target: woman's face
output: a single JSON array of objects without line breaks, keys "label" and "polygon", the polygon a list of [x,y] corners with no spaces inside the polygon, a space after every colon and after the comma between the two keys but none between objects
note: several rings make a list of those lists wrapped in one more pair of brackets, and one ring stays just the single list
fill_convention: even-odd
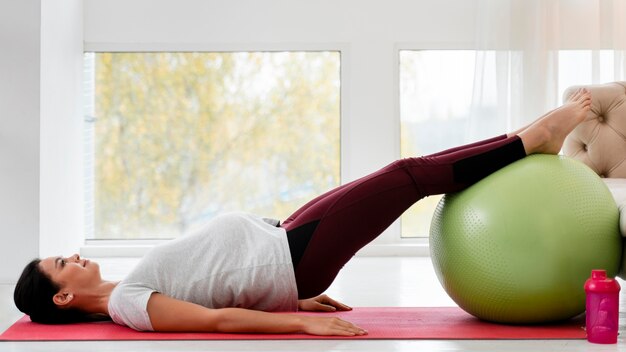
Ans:
[{"label": "woman's face", "polygon": [[80,258],[77,253],[70,257],[49,257],[41,260],[40,265],[41,270],[49,276],[53,282],[60,286],[62,290],[66,289],[71,290],[83,289],[92,287],[102,281],[100,274],[99,265],[95,262]]}]

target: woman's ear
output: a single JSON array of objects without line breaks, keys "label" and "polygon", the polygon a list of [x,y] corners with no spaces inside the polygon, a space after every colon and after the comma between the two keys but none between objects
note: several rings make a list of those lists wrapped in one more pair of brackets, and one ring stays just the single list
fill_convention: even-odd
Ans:
[{"label": "woman's ear", "polygon": [[56,305],[61,306],[65,306],[71,302],[72,301],[74,297],[72,293],[66,292],[59,292],[53,296],[53,301]]}]

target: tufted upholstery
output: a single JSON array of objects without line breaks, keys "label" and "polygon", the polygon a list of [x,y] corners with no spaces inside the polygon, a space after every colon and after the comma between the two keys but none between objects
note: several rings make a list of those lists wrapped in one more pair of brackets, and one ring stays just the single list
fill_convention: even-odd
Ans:
[{"label": "tufted upholstery", "polygon": [[[581,160],[602,177],[613,178],[626,178],[626,82],[615,82],[606,84],[585,86],[592,93],[592,106],[586,120],[571,133],[566,140],[563,147],[563,154]],[[580,86],[574,86],[567,89],[564,95],[564,100],[570,97]]]},{"label": "tufted upholstery", "polygon": [[[620,228],[622,236],[626,237],[626,82],[613,82],[605,84],[569,87],[565,92],[563,99],[567,100],[578,88],[584,87],[591,91],[592,97],[592,106],[586,120],[573,131],[566,139],[563,148],[564,155],[580,160],[589,166],[604,179],[605,183],[613,195],[620,211]],[[626,255],[623,254],[620,277],[626,279]],[[626,254],[626,240],[622,245]]]}]

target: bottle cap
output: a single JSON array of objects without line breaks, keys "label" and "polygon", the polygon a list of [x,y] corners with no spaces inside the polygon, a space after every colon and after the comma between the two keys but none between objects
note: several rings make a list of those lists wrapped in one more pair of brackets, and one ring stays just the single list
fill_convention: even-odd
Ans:
[{"label": "bottle cap", "polygon": [[592,270],[591,277],[593,279],[602,280],[606,279],[606,271],[604,270]]},{"label": "bottle cap", "polygon": [[584,288],[586,292],[611,293],[615,293],[619,292],[621,288],[619,284],[616,280],[612,278],[608,278],[605,270],[592,270],[591,274],[591,278],[587,279],[585,283]]}]

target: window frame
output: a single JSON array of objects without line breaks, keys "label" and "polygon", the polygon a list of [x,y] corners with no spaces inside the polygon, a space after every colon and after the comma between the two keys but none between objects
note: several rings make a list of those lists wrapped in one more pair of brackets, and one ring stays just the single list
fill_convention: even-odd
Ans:
[{"label": "window frame", "polygon": [[[348,105],[345,100],[349,98],[347,79],[350,75],[345,63],[349,55],[349,46],[345,43],[312,43],[278,44],[269,43],[249,44],[222,43],[218,44],[196,43],[135,43],[131,44],[125,43],[84,43],[83,53],[109,53],[178,52],[234,53],[239,52],[263,52],[330,51],[339,53],[340,59],[340,147],[340,171],[340,183],[344,183],[345,168],[344,141],[343,133],[346,129],[344,116]],[[85,239],[80,251],[83,255],[93,257],[119,256],[124,257],[134,257],[141,256],[154,246],[169,240],[167,239],[118,239],[114,240],[90,239]],[[85,121],[90,117],[85,115]],[[93,226],[86,223],[85,226]]]},{"label": "window frame", "polygon": [[[335,51],[340,53],[340,183],[344,184],[385,165],[372,162],[360,163],[351,156],[358,155],[361,147],[355,142],[351,131],[359,122],[359,117],[352,114],[353,103],[363,96],[354,85],[353,74],[353,59],[358,58],[351,43],[337,42],[315,43],[254,43],[250,44],[226,43],[94,43],[84,44],[84,52],[158,52],[177,51],[222,52],[262,51],[267,52],[298,51]],[[392,64],[385,69],[391,73],[391,104],[386,104],[392,107],[387,119],[394,125],[391,138],[383,141],[381,146],[389,148],[394,154],[388,158],[390,162],[400,157],[400,93],[399,62],[401,50],[473,50],[472,43],[466,42],[393,42],[392,49],[381,55]],[[427,237],[415,238],[402,238],[399,219],[370,244],[357,253],[357,256],[429,256],[429,243]],[[86,240],[80,251],[83,255],[93,257],[113,256],[130,257],[143,256],[150,248],[168,240],[92,240]]]},{"label": "window frame", "polygon": [[[84,76],[84,118],[83,123],[84,129],[84,140],[85,150],[84,154],[85,162],[85,177],[83,178],[85,186],[85,217],[85,226],[84,242],[89,245],[98,245],[102,243],[116,243],[120,244],[144,241],[158,243],[180,237],[175,235],[169,237],[161,236],[150,236],[149,232],[141,232],[130,238],[114,238],[118,236],[105,233],[98,233],[100,238],[94,237],[94,213],[93,209],[94,199],[94,190],[92,186],[95,178],[93,172],[88,169],[95,166],[93,146],[95,142],[88,134],[95,129],[93,124],[97,119],[93,111],[97,97],[94,100],[95,90],[95,82],[88,76]],[[179,53],[183,54],[194,53],[206,54],[253,53],[265,54],[278,53],[327,53],[332,54],[333,63],[338,64],[339,72],[339,80],[341,80],[341,50],[318,48],[311,50],[290,49],[268,50],[212,50],[186,49],[164,50],[159,49],[141,50],[127,50],[123,49],[113,50],[97,50],[88,51],[86,45],[83,55],[94,56],[101,53],[143,54],[148,53]],[[342,181],[342,169],[341,140],[339,140],[338,153],[334,155],[339,157],[339,168],[332,170],[339,173],[332,176],[338,176],[338,186]],[[341,133],[342,113],[340,104],[338,122],[335,118],[331,134]],[[90,66],[89,61],[93,62],[93,58],[90,60],[86,60],[83,72],[96,73]],[[339,93],[339,103],[341,102],[342,88],[341,84],[332,91]],[[223,210],[224,211],[249,211],[244,209]],[[264,213],[258,214],[272,216],[272,212],[268,214]],[[337,78],[337,74],[333,74],[333,80]],[[281,214],[287,217],[288,214]],[[325,188],[319,190],[323,192]]]}]

